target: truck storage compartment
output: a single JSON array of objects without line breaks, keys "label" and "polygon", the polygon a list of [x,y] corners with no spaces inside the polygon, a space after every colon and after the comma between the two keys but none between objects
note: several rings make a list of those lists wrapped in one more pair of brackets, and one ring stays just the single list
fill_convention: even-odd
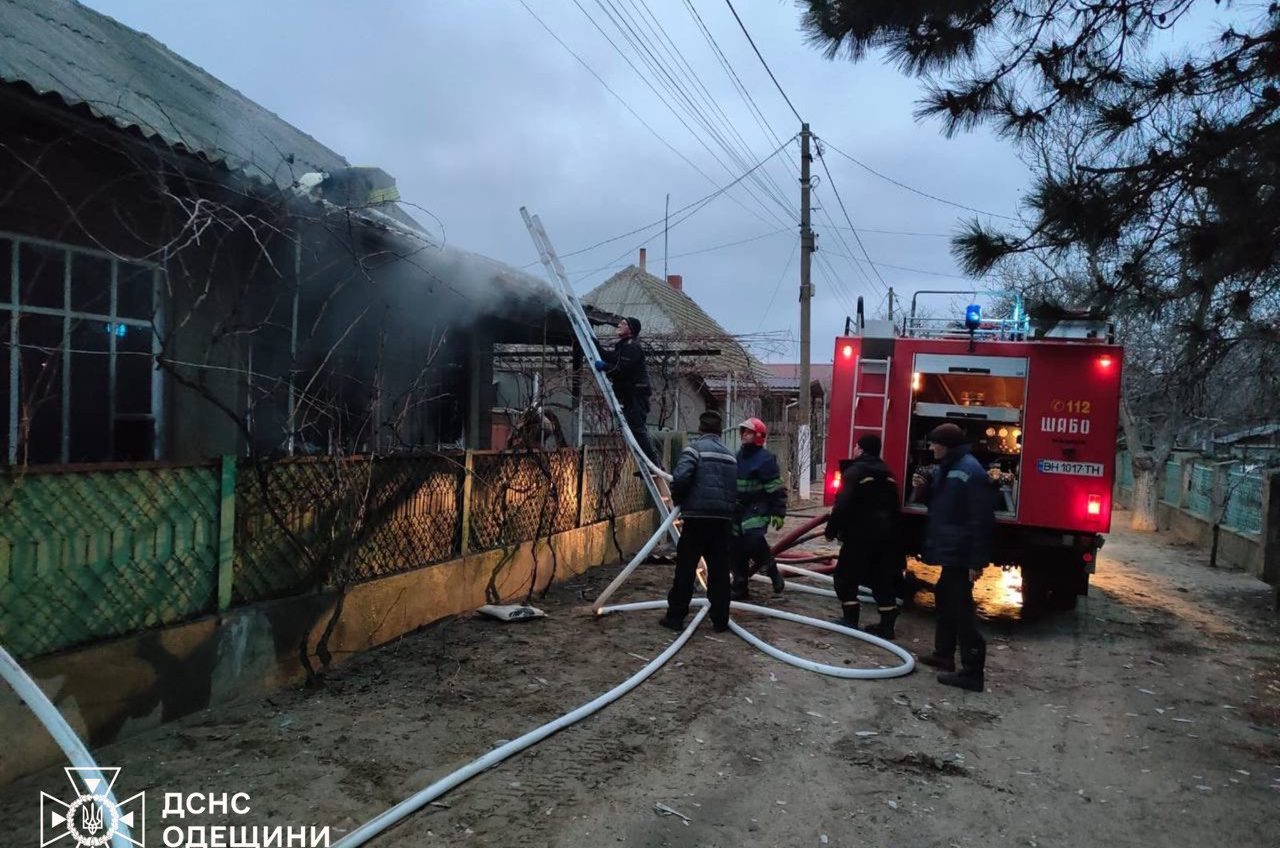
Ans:
[{"label": "truck storage compartment", "polygon": [[[908,438],[907,475],[931,473],[936,463],[928,446],[927,435],[934,427],[946,422],[954,423],[964,431],[975,456],[999,488],[997,511],[1002,517],[1017,517],[1022,452],[1022,435],[1026,402],[1027,359],[1022,357],[916,354],[911,383],[911,408]],[[906,486],[905,498],[908,508],[924,508],[913,503],[912,487]]]}]

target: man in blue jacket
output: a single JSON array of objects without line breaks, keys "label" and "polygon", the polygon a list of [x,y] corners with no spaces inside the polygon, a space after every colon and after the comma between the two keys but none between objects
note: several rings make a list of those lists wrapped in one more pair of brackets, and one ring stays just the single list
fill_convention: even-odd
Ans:
[{"label": "man in blue jacket", "polygon": [[674,503],[680,507],[683,522],[676,554],[676,567],[666,613],[659,624],[673,630],[682,630],[692,597],[697,566],[700,559],[706,560],[710,616],[715,632],[728,630],[730,606],[729,550],[730,524],[736,507],[737,463],[734,454],[721,442],[722,420],[717,412],[703,412],[699,420],[699,435],[684,448],[673,471],[670,489]]},{"label": "man in blue jacket", "polygon": [[[995,491],[983,467],[971,453],[962,430],[956,424],[943,423],[929,433],[928,442],[938,463],[929,480],[917,473],[913,479],[917,503],[928,503],[928,523],[923,560],[943,566],[935,590],[937,613],[934,654],[919,657],[921,663],[941,669],[937,679],[942,684],[980,692],[984,689],[985,641],[977,629],[971,588],[989,562],[995,522]],[[955,655],[958,642],[961,668],[956,671]]]}]

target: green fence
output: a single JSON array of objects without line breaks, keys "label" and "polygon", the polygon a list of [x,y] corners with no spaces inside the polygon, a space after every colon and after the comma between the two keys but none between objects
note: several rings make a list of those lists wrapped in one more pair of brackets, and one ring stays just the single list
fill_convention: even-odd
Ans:
[{"label": "green fence", "polygon": [[376,458],[307,458],[258,463],[229,461],[209,465],[34,471],[0,478],[0,643],[19,658],[27,658],[110,637],[177,622],[238,604],[375,578],[455,558],[465,552],[505,547],[649,507],[647,496],[628,453],[614,443],[605,447],[526,454],[485,452]]},{"label": "green fence", "polygon": [[[1264,527],[1263,494],[1267,472],[1263,469],[1232,464],[1228,461],[1214,464],[1212,459],[1189,457],[1181,461],[1173,460],[1166,463],[1162,475],[1161,499],[1165,504],[1209,521],[1220,520],[1223,526],[1247,535],[1260,536]],[[1128,453],[1120,452],[1117,457],[1117,485],[1126,489],[1133,489],[1133,481]],[[1221,515],[1214,515],[1220,509]]]},{"label": "green fence", "polygon": [[1263,480],[1261,476],[1246,473],[1242,471],[1232,471],[1227,477],[1226,510],[1224,524],[1245,533],[1260,535],[1262,530],[1262,499]]},{"label": "green fence", "polygon": [[215,609],[217,595],[219,520],[219,473],[213,466],[90,471],[77,473],[32,473],[0,479],[0,643],[19,657],[34,656],[79,643],[180,621]]},{"label": "green fence", "polygon": [[1186,505],[1191,514],[1210,520],[1213,516],[1213,469],[1207,466],[1199,465],[1193,465],[1191,472],[1190,485],[1188,490]]},{"label": "green fence", "polygon": [[1164,485],[1162,499],[1165,503],[1175,506],[1182,505],[1183,487],[1183,476],[1181,464],[1175,461],[1166,462],[1164,473]]}]

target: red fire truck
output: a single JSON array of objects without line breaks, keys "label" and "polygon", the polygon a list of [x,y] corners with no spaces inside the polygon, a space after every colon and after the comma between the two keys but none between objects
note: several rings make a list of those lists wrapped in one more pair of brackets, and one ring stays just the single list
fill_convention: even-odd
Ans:
[{"label": "red fire truck", "polygon": [[883,457],[903,487],[903,513],[908,554],[920,554],[927,508],[913,503],[912,474],[929,471],[934,461],[925,439],[929,431],[942,422],[959,424],[997,489],[997,530],[992,553],[996,564],[1022,568],[1024,604],[1056,609],[1072,609],[1078,595],[1085,594],[1097,552],[1110,525],[1122,356],[1106,325],[1083,319],[1065,319],[1048,328],[1033,328],[1017,301],[1010,319],[984,320],[979,306],[967,306],[962,319],[917,317],[917,297],[956,292],[920,292],[913,298],[910,313],[898,324],[856,318],[836,340],[825,455],[825,503],[831,504],[842,483],[841,470],[859,436],[875,433],[883,439]]}]

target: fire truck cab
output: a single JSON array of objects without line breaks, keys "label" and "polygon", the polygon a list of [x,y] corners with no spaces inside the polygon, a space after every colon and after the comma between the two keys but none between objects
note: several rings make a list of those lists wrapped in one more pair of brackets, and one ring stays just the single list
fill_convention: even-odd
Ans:
[{"label": "fire truck cab", "polygon": [[[979,306],[968,306],[962,319],[918,317],[915,297],[909,314],[897,325],[889,321],[867,321],[860,314],[836,340],[825,455],[824,503],[831,505],[842,484],[841,471],[859,437],[870,433],[882,437],[884,459],[901,485],[906,552],[917,557],[922,550],[927,508],[913,501],[912,475],[930,472],[934,463],[926,436],[939,423],[954,422],[964,430],[975,457],[983,464],[997,493],[997,530],[993,545],[994,563],[1022,569],[1024,606],[1069,610],[1087,589],[1097,553],[1110,526],[1122,355],[1105,325],[1086,320],[1063,320],[1051,327],[1033,328],[1016,300],[1011,319],[984,319]],[[960,294],[955,292],[919,292],[923,295]]]}]

